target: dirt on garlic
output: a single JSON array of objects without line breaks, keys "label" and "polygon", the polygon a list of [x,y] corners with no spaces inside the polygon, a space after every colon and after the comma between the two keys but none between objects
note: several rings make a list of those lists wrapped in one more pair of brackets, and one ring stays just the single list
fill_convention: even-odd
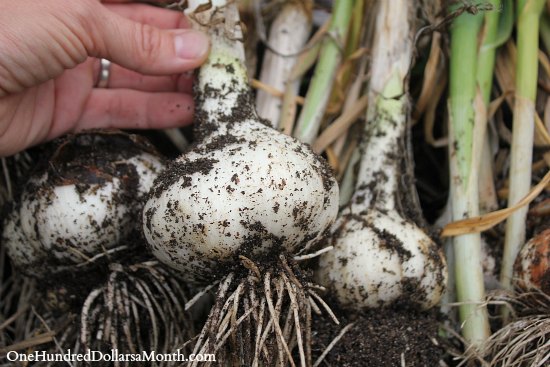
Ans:
[{"label": "dirt on garlic", "polygon": [[39,165],[23,188],[20,197],[15,199],[12,209],[4,223],[2,239],[15,266],[25,274],[39,277],[65,271],[72,271],[107,254],[114,256],[118,252],[117,247],[131,232],[140,229],[137,224],[141,205],[154,179],[164,167],[163,159],[150,144],[137,136],[112,131],[108,132],[94,132],[72,135],[57,141],[57,147],[51,157]]}]

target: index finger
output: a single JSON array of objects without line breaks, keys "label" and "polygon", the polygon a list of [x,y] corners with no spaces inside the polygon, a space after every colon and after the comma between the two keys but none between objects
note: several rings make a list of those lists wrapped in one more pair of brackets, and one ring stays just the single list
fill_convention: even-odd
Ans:
[{"label": "index finger", "polygon": [[190,28],[190,23],[183,13],[179,11],[165,9],[144,4],[129,3],[129,0],[111,0],[108,2],[103,2],[103,5],[108,9],[126,18],[143,24],[147,24],[162,29],[173,29]]}]

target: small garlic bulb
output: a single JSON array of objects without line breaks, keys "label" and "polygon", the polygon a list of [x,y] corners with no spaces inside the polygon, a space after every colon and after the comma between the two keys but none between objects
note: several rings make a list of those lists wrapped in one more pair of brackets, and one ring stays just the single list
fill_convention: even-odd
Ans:
[{"label": "small garlic bulb", "polygon": [[547,229],[533,237],[523,245],[516,259],[514,266],[514,283],[516,287],[528,290],[534,288],[540,290],[550,296],[550,229]]},{"label": "small garlic bulb", "polygon": [[394,212],[383,213],[375,209],[359,216],[348,213],[341,216],[335,225],[335,232],[332,243],[334,249],[322,255],[316,275],[318,282],[332,290],[341,304],[345,307],[359,309],[380,307],[392,304],[400,300],[424,309],[429,309],[438,303],[445,289],[447,272],[444,256],[433,241],[416,225],[404,219]]},{"label": "small garlic bulb", "polygon": [[98,254],[114,247],[132,231],[138,229],[138,218],[143,200],[155,178],[164,166],[161,158],[152,147],[139,137],[118,132],[95,132],[74,135],[62,140],[49,162],[30,177],[4,224],[2,239],[15,266],[27,275],[38,276],[60,271],[84,262]]}]

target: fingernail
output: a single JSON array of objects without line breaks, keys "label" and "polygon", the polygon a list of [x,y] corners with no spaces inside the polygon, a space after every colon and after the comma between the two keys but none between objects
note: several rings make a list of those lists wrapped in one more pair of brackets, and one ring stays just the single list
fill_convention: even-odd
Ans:
[{"label": "fingernail", "polygon": [[181,58],[186,59],[190,59],[201,58],[205,56],[209,49],[209,38],[203,33],[198,31],[190,30],[185,31],[185,32],[174,35],[175,49],[176,55]]}]

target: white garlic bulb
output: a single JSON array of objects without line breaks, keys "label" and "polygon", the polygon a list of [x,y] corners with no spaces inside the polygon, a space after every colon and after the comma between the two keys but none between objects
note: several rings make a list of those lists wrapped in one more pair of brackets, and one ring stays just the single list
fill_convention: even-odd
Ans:
[{"label": "white garlic bulb", "polygon": [[444,258],[432,240],[415,224],[405,220],[394,213],[382,213],[378,211],[371,211],[361,216],[347,213],[341,216],[335,226],[334,249],[321,256],[318,270],[316,272],[318,282],[329,287],[335,294],[343,306],[359,309],[386,306],[399,301],[406,302],[424,309],[430,308],[438,303],[444,291],[446,283],[446,266]]},{"label": "white garlic bulb", "polygon": [[369,104],[366,115],[366,122],[360,146],[360,161],[353,198],[335,225],[332,243],[334,249],[321,255],[316,275],[319,282],[333,291],[338,301],[346,307],[356,309],[377,307],[400,303],[427,309],[438,303],[446,287],[447,269],[442,251],[420,227],[410,219],[420,217],[419,204],[414,200],[415,192],[412,182],[411,152],[406,148],[410,106],[407,86],[414,46],[412,21],[413,7],[411,2],[402,0],[397,7],[382,1],[377,9],[377,21],[375,25],[379,36],[373,45],[371,77],[368,88]]},{"label": "white garlic bulb", "polygon": [[188,281],[206,282],[227,274],[239,263],[239,255],[248,257],[255,263],[278,258],[279,253],[288,252],[292,254],[306,250],[328,230],[336,217],[338,208],[338,186],[327,164],[308,147],[294,139],[276,131],[257,115],[250,94],[242,37],[237,6],[217,2],[201,7],[204,1],[199,0],[189,4],[194,18],[193,27],[207,32],[211,40],[211,48],[208,60],[200,67],[195,84],[195,130],[196,146],[170,165],[158,178],[143,210],[143,233],[154,255],[162,262],[181,271]]},{"label": "white garlic bulb", "polygon": [[176,160],[158,179],[144,208],[144,234],[155,256],[163,262],[182,271],[189,280],[199,281],[214,278],[223,264],[230,265],[238,261],[238,254],[256,259],[283,252],[293,253],[305,249],[321,237],[334,221],[338,208],[338,188],[330,170],[322,160],[306,146],[291,138],[255,121],[243,121],[235,124],[223,135],[211,134],[192,151]]},{"label": "white garlic bulb", "polygon": [[534,288],[540,290],[550,296],[550,229],[546,229],[533,237],[523,245],[519,253],[516,258],[514,266],[514,277],[513,279],[515,287],[527,290]]},{"label": "white garlic bulb", "polygon": [[137,137],[119,132],[102,133],[97,132],[72,136],[62,142],[44,169],[35,172],[24,187],[20,196],[4,224],[2,239],[14,264],[25,274],[37,276],[66,269],[76,264],[83,263],[98,254],[114,247],[132,231],[138,229],[137,220],[143,200],[154,179],[164,167],[162,160],[152,147]]}]

